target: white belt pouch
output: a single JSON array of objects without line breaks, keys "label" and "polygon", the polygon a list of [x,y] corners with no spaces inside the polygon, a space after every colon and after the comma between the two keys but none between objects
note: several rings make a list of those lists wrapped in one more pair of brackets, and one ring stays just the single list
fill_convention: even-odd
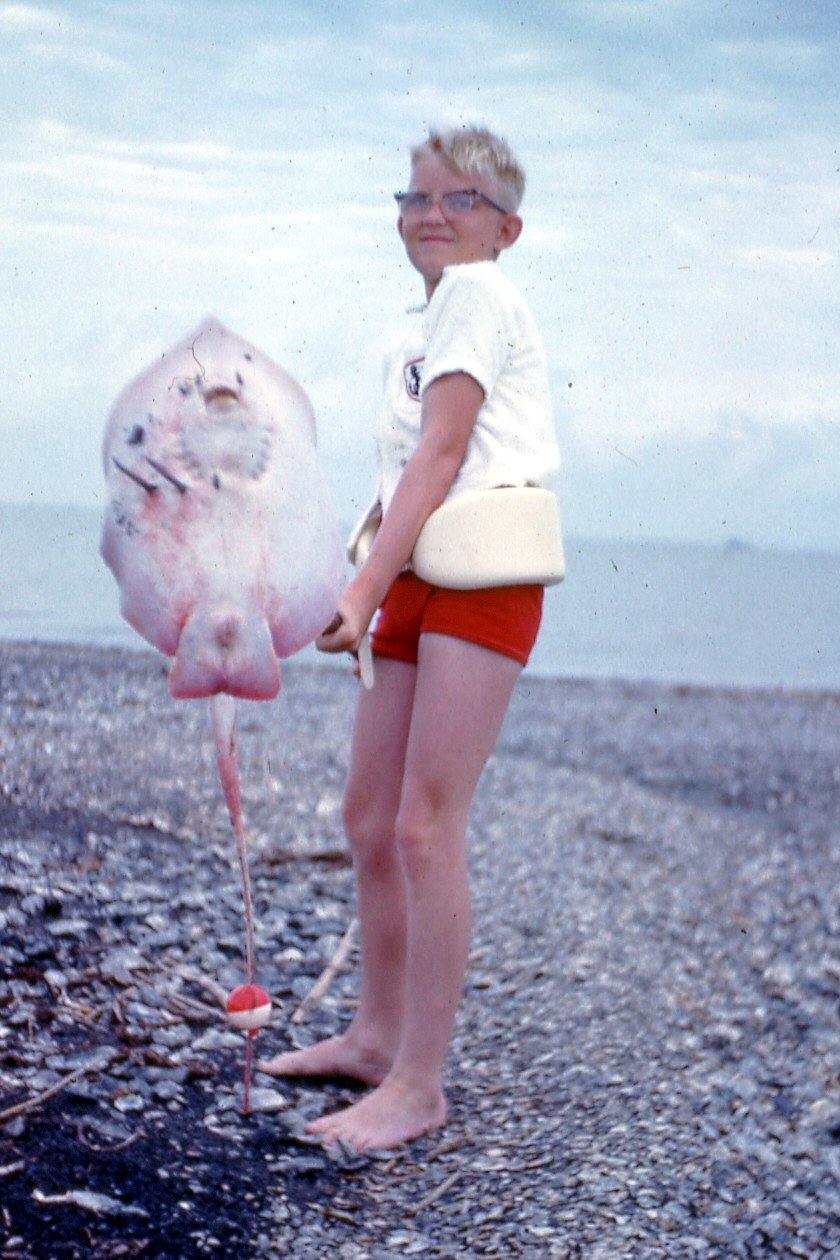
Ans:
[{"label": "white belt pouch", "polygon": [[[532,584],[553,585],[563,580],[565,569],[561,527],[557,501],[553,491],[531,487],[505,487],[488,490],[467,491],[452,498],[432,513],[421,530],[411,557],[411,567],[418,577],[436,586],[467,590],[499,586]],[[348,546],[349,557],[356,566],[363,564],[381,520],[381,509],[375,503],[352,533]]]}]

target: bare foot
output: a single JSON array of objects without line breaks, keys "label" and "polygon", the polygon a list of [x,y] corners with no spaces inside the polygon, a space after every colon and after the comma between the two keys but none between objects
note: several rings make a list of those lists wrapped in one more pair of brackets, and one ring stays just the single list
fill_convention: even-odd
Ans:
[{"label": "bare foot", "polygon": [[445,1122],[447,1111],[445,1098],[439,1087],[420,1090],[392,1080],[387,1080],[358,1103],[339,1112],[324,1116],[307,1125],[308,1131],[321,1137],[325,1144],[344,1143],[358,1151],[374,1149],[390,1149],[439,1127]]},{"label": "bare foot", "polygon": [[358,1080],[370,1085],[378,1085],[385,1077],[391,1065],[391,1058],[379,1050],[368,1046],[363,1046],[346,1033],[341,1036],[325,1040],[299,1050],[282,1053],[269,1060],[258,1061],[256,1067],[262,1072],[276,1076],[345,1077]]}]

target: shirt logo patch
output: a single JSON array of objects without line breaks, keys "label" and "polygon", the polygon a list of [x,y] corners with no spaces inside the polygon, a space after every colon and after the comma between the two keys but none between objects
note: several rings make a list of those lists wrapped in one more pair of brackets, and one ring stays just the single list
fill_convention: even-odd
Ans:
[{"label": "shirt logo patch", "polygon": [[406,390],[410,398],[416,401],[420,399],[421,381],[421,367],[424,361],[423,357],[409,362],[404,367],[404,377]]}]

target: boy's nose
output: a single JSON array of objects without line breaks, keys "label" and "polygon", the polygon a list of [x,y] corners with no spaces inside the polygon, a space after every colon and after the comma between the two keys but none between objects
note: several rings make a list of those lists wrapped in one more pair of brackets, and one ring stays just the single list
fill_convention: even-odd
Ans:
[{"label": "boy's nose", "polygon": [[432,221],[436,223],[445,223],[447,219],[443,209],[442,203],[435,197],[431,202],[423,217],[424,221]]}]

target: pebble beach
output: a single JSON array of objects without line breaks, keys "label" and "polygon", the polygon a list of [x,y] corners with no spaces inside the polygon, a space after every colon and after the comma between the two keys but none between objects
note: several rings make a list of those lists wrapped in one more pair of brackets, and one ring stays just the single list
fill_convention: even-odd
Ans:
[{"label": "pebble beach", "polygon": [[[840,693],[684,687],[642,682],[521,679],[502,737],[478,790],[470,831],[475,923],[470,971],[448,1067],[449,1121],[444,1129],[396,1152],[325,1150],[305,1134],[305,1121],[359,1096],[348,1083],[255,1080],[251,1115],[241,1115],[244,1037],[227,1026],[218,996],[243,981],[245,937],[235,848],[217,775],[208,704],[169,699],[165,663],[154,653],[6,642],[0,654],[0,1256],[28,1258],[247,1256],[389,1260],[410,1256],[610,1260],[705,1257],[840,1257]],[[274,999],[273,1024],[257,1039],[260,1056],[339,1030],[353,1013],[358,977],[354,948],[317,1001],[310,993],[354,921],[353,883],[339,818],[356,681],[347,671],[290,663],[277,702],[239,706],[240,759],[254,894],[258,978]]]}]

